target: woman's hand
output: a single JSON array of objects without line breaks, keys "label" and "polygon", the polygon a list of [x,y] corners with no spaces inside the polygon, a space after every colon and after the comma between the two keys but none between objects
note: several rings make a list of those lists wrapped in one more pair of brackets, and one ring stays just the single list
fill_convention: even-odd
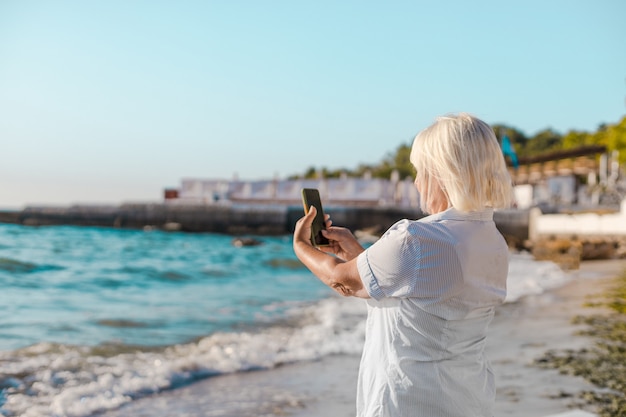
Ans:
[{"label": "woman's hand", "polygon": [[299,260],[315,275],[325,284],[344,296],[355,296],[369,299],[369,295],[365,289],[359,275],[355,257],[364,250],[349,230],[341,227],[333,227],[329,216],[325,216],[327,230],[321,231],[330,241],[330,245],[316,248],[311,244],[311,226],[317,210],[312,206],[308,213],[296,222],[294,233],[293,244],[294,251]]},{"label": "woman's hand", "polygon": [[349,229],[341,227],[332,226],[332,222],[327,214],[326,219],[326,229],[322,230],[322,234],[329,239],[329,245],[318,248],[325,252],[334,254],[341,259],[345,261],[351,260],[359,255],[364,250],[358,241],[354,236]]},{"label": "woman's hand", "polygon": [[[322,230],[322,234],[329,239],[329,246],[321,246],[316,248],[324,252],[333,254],[345,261],[349,261],[359,255],[364,250],[352,233],[347,228],[332,226],[332,221],[327,213],[325,216],[326,225],[326,229]],[[317,210],[312,206],[306,215],[296,222],[294,233],[294,250],[298,253],[297,245],[313,246],[310,240],[311,232],[311,226]]]},{"label": "woman's hand", "polygon": [[294,237],[293,242],[294,250],[298,253],[297,249],[297,245],[303,244],[309,246],[313,246],[311,242],[311,227],[316,214],[316,209],[313,205],[311,207],[304,217],[300,218],[296,223],[294,233]]}]

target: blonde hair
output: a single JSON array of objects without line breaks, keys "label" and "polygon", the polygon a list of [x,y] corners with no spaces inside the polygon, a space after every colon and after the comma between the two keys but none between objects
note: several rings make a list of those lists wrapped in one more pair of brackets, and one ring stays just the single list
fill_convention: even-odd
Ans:
[{"label": "blonde hair", "polygon": [[416,170],[416,183],[420,189],[421,209],[427,213],[436,192],[440,189],[448,200],[449,205],[461,211],[473,211],[488,208],[508,208],[513,200],[511,179],[499,144],[492,129],[483,121],[467,113],[461,113],[457,115],[449,115],[438,117],[434,123],[416,136],[411,150],[410,159]]}]

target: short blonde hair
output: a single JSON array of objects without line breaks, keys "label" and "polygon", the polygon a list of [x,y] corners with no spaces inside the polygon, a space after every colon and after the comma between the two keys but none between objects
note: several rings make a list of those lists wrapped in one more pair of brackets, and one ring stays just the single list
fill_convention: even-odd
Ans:
[{"label": "short blonde hair", "polygon": [[457,115],[449,115],[438,117],[434,123],[416,136],[411,150],[410,159],[416,170],[416,183],[420,188],[420,194],[425,190],[425,195],[420,195],[422,211],[428,212],[435,192],[440,188],[448,200],[449,205],[461,211],[476,211],[487,207],[498,208],[505,208],[510,206],[513,199],[511,179],[507,169],[503,154],[493,131],[487,123],[467,113],[461,113]]}]

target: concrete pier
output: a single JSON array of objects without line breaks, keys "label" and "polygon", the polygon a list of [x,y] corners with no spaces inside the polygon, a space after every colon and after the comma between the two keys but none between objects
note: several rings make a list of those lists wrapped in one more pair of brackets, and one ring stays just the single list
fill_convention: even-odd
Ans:
[{"label": "concrete pier", "polygon": [[[87,205],[64,207],[28,207],[19,211],[0,211],[0,223],[10,223],[34,226],[68,225],[125,228],[153,228],[173,231],[196,232],[210,232],[234,235],[279,235],[292,233],[297,220],[303,215],[303,208],[299,206],[253,204],[249,205],[189,204],[148,203],[150,204],[125,204],[118,206],[91,206]],[[411,209],[368,207],[329,207],[324,208],[332,217],[335,224],[344,226],[353,230],[366,229],[382,232],[398,220],[404,218],[419,218],[424,215]]]},{"label": "concrete pier", "polygon": [[[28,207],[19,211],[0,211],[0,223],[11,223],[32,226],[70,225],[81,226],[91,226],[140,229],[145,228],[190,232],[210,232],[234,235],[280,235],[292,233],[296,222],[303,214],[302,206],[272,205],[250,205],[188,204],[150,203],[148,204],[125,204],[117,206]],[[425,215],[417,209],[404,207],[382,207],[332,206],[325,207],[326,212],[331,215],[334,224],[348,228],[353,231],[365,231],[374,235],[379,235],[401,218],[418,219]],[[505,236],[509,242],[524,242],[528,237],[528,210],[507,210],[495,212],[494,218],[499,229]]]}]

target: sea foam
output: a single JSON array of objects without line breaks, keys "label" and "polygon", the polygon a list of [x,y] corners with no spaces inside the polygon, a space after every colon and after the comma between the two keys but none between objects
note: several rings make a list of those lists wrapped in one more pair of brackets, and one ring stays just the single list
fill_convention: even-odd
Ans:
[{"label": "sea foam", "polygon": [[[201,339],[196,342],[171,346],[164,349],[153,349],[115,354],[115,348],[110,345],[102,356],[98,348],[42,343],[10,352],[0,352],[0,374],[4,376],[1,383],[6,399],[0,410],[5,414],[29,417],[49,416],[68,417],[88,416],[94,413],[116,408],[136,398],[186,384],[198,379],[222,374],[272,368],[281,364],[314,359],[333,354],[359,354],[364,336],[364,304],[358,301],[334,297],[289,311],[290,319],[288,324],[267,327],[260,331],[217,333]],[[120,346],[119,350],[128,350],[128,346]]]}]

